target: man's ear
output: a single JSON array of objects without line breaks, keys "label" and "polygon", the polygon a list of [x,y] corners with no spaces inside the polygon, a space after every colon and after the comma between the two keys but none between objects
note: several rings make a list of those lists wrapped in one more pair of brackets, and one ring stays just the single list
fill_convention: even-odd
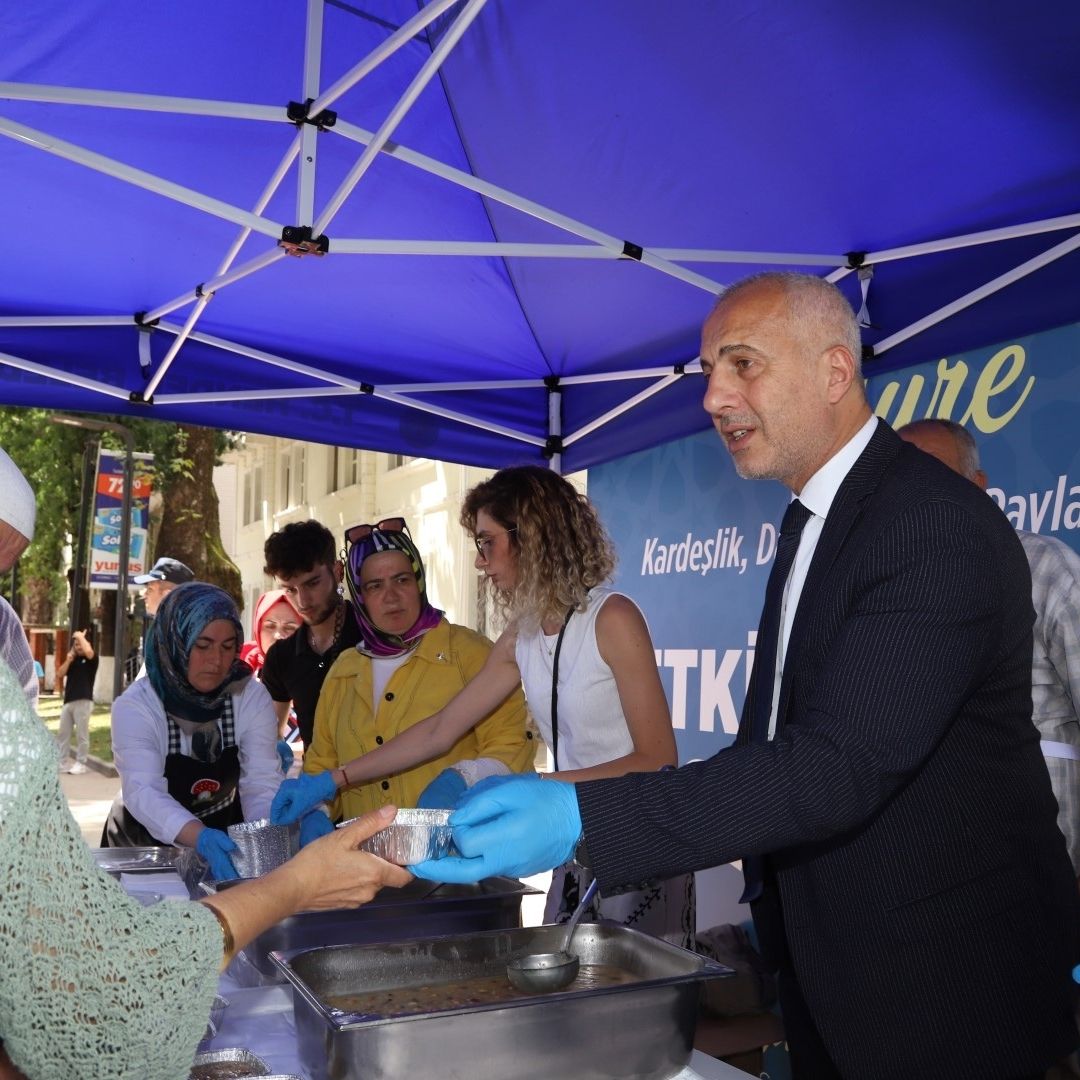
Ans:
[{"label": "man's ear", "polygon": [[827,372],[828,399],[831,404],[835,404],[842,400],[856,378],[857,367],[855,359],[847,348],[841,345],[835,345],[826,350],[823,356]]}]

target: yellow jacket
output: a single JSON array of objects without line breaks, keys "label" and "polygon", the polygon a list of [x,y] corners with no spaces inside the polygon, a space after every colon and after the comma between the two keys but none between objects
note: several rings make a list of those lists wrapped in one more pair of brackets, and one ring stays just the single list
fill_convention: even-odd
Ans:
[{"label": "yellow jacket", "polygon": [[[372,716],[372,660],[354,649],[340,655],[328,672],[319,697],[311,746],[305,750],[303,770],[309,774],[336,767],[370,751],[442,707],[479,671],[493,646],[487,639],[465,627],[449,623],[445,618],[429,631],[403,665],[394,671],[384,690],[377,712]],[[526,732],[526,704],[520,688],[453,746],[448,754],[406,772],[344,791],[331,805],[331,818],[350,818],[387,804],[413,808],[423,790],[441,771],[463,760],[488,757],[503,761],[511,771],[522,772],[532,768],[535,748],[531,732]]]}]

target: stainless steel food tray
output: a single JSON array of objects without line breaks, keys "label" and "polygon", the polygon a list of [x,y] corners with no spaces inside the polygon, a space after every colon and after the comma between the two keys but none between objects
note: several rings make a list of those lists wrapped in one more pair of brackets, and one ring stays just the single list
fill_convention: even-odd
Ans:
[{"label": "stainless steel food tray", "polygon": [[180,853],[179,848],[168,846],[147,846],[145,847],[120,847],[92,848],[91,852],[97,865],[118,879],[121,873],[143,873],[176,870]]},{"label": "stainless steel food tray", "polygon": [[[493,877],[471,885],[438,884],[416,878],[403,888],[383,888],[368,904],[352,909],[305,912],[288,917],[256,937],[243,951],[229,972],[241,985],[249,986],[282,981],[284,976],[270,958],[271,951],[290,951],[330,944],[362,944],[520,927],[522,896],[539,894],[537,890],[514,878]],[[231,885],[227,882],[214,885],[203,882],[201,896]]]},{"label": "stainless steel food tray", "polygon": [[371,1080],[433,1075],[448,1080],[533,1080],[537,1076],[571,1075],[577,1080],[632,1077],[659,1080],[678,1074],[691,1058],[701,979],[732,975],[729,968],[640,932],[607,923],[580,925],[573,943],[584,964],[609,964],[640,977],[637,982],[408,1015],[376,1016],[341,1013],[325,1000],[340,994],[446,983],[502,972],[509,957],[528,952],[551,952],[560,947],[565,928],[547,926],[372,945],[326,947],[270,957],[293,987],[295,1017],[302,1063],[314,1080]]}]

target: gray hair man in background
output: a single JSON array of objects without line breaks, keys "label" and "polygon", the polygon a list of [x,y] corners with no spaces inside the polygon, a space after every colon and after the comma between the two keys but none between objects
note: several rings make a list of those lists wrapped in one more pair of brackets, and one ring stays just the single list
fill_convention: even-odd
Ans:
[{"label": "gray hair man in background", "polygon": [[[33,538],[36,515],[36,505],[34,493],[26,479],[7,453],[0,449],[0,573],[6,573],[14,566]],[[17,615],[9,603],[0,596],[0,657],[11,669],[22,686],[32,710],[37,711],[38,681],[25,632]]]},{"label": "gray hair man in background", "polygon": [[[1059,808],[1058,824],[1066,839],[1070,857],[1080,885],[1080,557],[1067,545],[1053,537],[1017,530],[1030,566],[1035,614],[1032,680],[1033,716]],[[913,422],[897,430],[901,438],[926,452],[985,490],[988,479],[980,467],[978,448],[971,432],[952,420],[930,419]]]}]

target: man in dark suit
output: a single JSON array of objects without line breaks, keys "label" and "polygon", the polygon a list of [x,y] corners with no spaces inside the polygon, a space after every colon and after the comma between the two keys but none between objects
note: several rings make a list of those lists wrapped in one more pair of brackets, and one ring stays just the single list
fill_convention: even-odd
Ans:
[{"label": "man in dark suit", "polygon": [[[577,785],[515,781],[471,793],[452,818],[461,857],[418,866],[424,875],[461,881],[494,873],[533,873],[576,852],[589,860],[603,891],[743,858],[751,907],[763,950],[779,971],[781,1002],[796,1078],[1025,1080],[1038,1076],[1077,1044],[1069,971],[1078,954],[1080,906],[1031,716],[1032,605],[1024,551],[1004,516],[972,485],[898,438],[871,414],[860,374],[858,333],[850,307],[834,287],[810,275],[767,274],[742,282],[723,295],[702,331],[705,403],[741,477],[779,479],[799,497],[786,516],[759,634],[757,659],[736,743],[711,758],[666,774],[641,774]],[[786,542],[790,571],[779,562]]]}]

